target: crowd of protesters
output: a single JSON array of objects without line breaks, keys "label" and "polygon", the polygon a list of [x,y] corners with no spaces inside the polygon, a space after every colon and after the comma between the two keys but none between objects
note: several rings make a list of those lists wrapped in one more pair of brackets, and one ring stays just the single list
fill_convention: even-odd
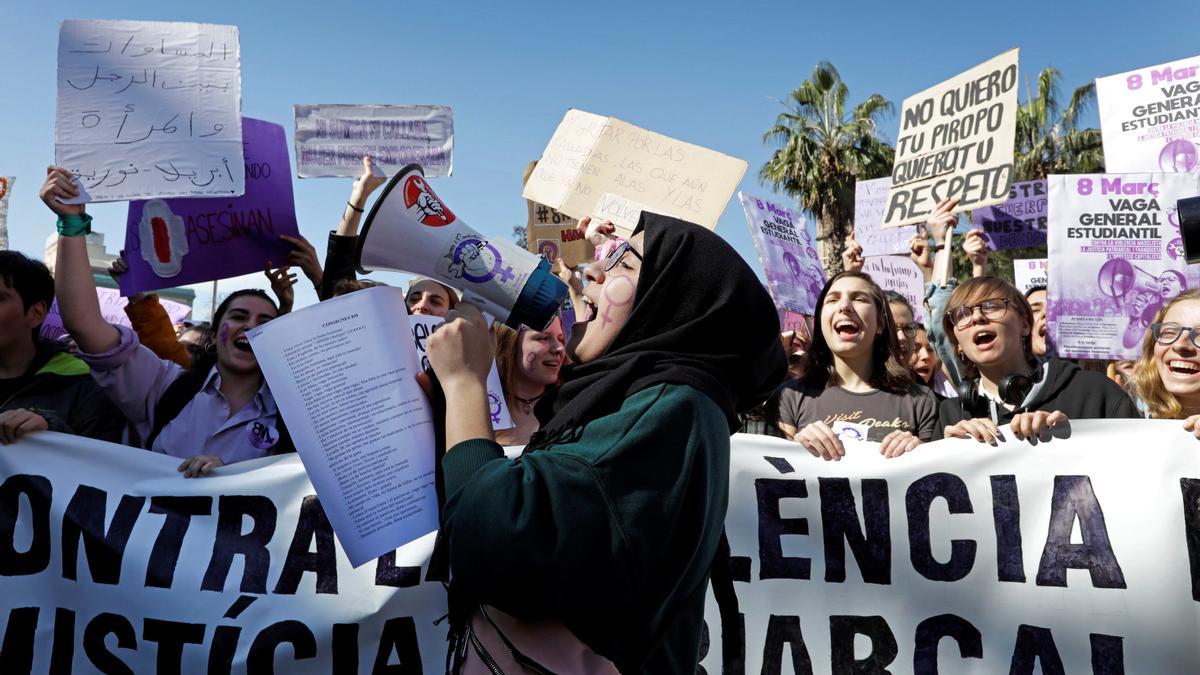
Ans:
[{"label": "crowd of protesters", "polygon": [[[848,438],[875,441],[884,457],[898,457],[938,438],[968,438],[996,446],[1006,424],[1016,440],[1044,441],[1069,420],[1096,418],[1174,418],[1200,439],[1200,291],[1185,291],[1148,315],[1139,359],[1111,366],[1109,376],[1054,356],[1047,330],[1045,288],[1024,292],[987,271],[988,249],[980,231],[968,232],[960,244],[972,266],[969,280],[935,279],[934,271],[952,252],[939,245],[956,223],[955,201],[945,200],[910,243],[910,256],[926,277],[924,324],[912,304],[863,272],[862,247],[849,240],[842,272],[832,276],[817,297],[811,335],[779,331],[778,316],[758,278],[728,244],[707,229],[647,213],[632,238],[620,239],[609,223],[580,222],[581,235],[601,238],[596,261],[576,272],[556,260],[578,318],[572,327],[557,319],[544,329],[494,327],[453,289],[426,277],[412,280],[405,297],[408,312],[445,317],[446,323],[429,339],[426,353],[442,397],[443,543],[452,570],[451,637],[458,664],[519,655],[501,647],[512,634],[535,635],[532,644],[575,644],[567,651],[590,672],[684,672],[698,651],[705,593],[711,571],[715,591],[728,485],[729,435],[740,430],[786,438],[826,461],[845,457]],[[274,295],[258,289],[235,291],[216,307],[210,322],[174,325],[153,293],[129,298],[130,329],[103,319],[84,242],[91,222],[84,206],[65,203],[79,193],[68,171],[51,166],[40,196],[58,220],[56,274],[18,252],[0,252],[0,444],[46,429],[118,442],[177,457],[183,477],[202,476],[225,464],[296,450],[245,333],[291,310],[298,269],[323,300],[376,285],[354,275],[359,220],[373,191],[385,182],[366,157],[338,227],[330,233],[324,264],[307,240],[285,236],[293,251],[265,272]],[[513,427],[492,430],[485,389],[480,386],[494,361],[499,370]],[[71,343],[39,339],[39,331],[55,299]],[[520,459],[506,459],[502,446],[524,446]],[[649,584],[625,577],[635,569],[651,576]],[[552,617],[552,625],[529,624],[528,616]],[[117,277],[126,270],[119,259],[109,272]],[[525,552],[519,557],[495,555],[511,548]]]}]

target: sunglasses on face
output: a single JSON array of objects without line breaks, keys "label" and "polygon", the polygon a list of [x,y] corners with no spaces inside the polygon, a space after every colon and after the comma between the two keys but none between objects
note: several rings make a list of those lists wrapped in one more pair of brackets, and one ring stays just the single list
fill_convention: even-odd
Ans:
[{"label": "sunglasses on face", "polygon": [[621,259],[626,252],[630,252],[640,261],[644,258],[632,246],[628,241],[624,241],[610,252],[603,260],[603,269],[606,273],[612,270]]},{"label": "sunglasses on face", "polygon": [[951,310],[947,313],[955,329],[965,329],[972,323],[975,311],[977,308],[985,318],[991,321],[998,321],[1006,315],[1010,302],[1006,299],[993,298],[974,305],[958,307]]}]

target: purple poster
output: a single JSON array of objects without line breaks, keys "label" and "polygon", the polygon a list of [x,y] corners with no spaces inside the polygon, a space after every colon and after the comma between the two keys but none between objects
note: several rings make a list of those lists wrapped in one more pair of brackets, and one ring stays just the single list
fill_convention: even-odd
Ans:
[{"label": "purple poster", "polygon": [[1055,351],[1060,357],[1116,360],[1137,358],[1150,323],[1161,306],[1184,290],[1200,287],[1200,270],[1187,264],[1183,256],[1176,200],[1200,193],[1200,174],[1168,173],[1123,174],[1052,175],[1047,179],[1049,200],[1048,323]]},{"label": "purple poster", "polygon": [[825,274],[807,229],[794,211],[779,206],[763,199],[739,192],[738,196],[744,209],[758,254],[766,275],[768,288],[777,308],[811,316],[820,292],[825,283]]},{"label": "purple poster", "polygon": [[[97,292],[102,316],[108,323],[133,328],[124,309],[128,303],[128,299],[122,296],[117,289],[98,287]],[[52,305],[40,329],[40,335],[45,339],[56,340],[66,334],[56,300]],[[159,301],[168,314],[173,324],[177,324],[188,316],[192,308],[188,305],[159,297]]]},{"label": "purple poster", "polygon": [[1046,228],[1048,216],[1046,189],[1046,180],[1015,182],[1011,185],[1009,200],[1000,204],[973,210],[971,215],[974,227],[983,230],[990,249],[995,250],[1041,246],[1046,245]]},{"label": "purple poster", "polygon": [[245,195],[235,198],[177,198],[130,202],[124,255],[130,270],[121,276],[121,290],[124,295],[163,288],[227,278],[262,270],[268,260],[280,266],[291,248],[278,237],[282,234],[298,236],[286,137],[282,126],[250,118],[242,118],[246,184]]},{"label": "purple poster", "polygon": [[892,178],[888,176],[877,179],[856,181],[855,188],[854,233],[856,241],[862,246],[864,257],[899,254],[907,255],[910,251],[910,241],[916,233],[916,226],[906,226],[881,228],[887,203]]}]

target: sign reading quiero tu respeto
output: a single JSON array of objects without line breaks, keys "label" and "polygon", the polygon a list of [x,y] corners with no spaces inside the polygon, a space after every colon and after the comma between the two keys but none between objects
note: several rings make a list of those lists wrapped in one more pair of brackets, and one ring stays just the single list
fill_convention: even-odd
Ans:
[{"label": "sign reading quiero tu respeto", "polygon": [[890,192],[883,225],[887,227],[923,222],[941,200],[952,197],[960,200],[956,212],[1007,201],[1012,180],[1017,104],[1018,50],[1013,49],[933,87],[906,99],[903,104]]}]

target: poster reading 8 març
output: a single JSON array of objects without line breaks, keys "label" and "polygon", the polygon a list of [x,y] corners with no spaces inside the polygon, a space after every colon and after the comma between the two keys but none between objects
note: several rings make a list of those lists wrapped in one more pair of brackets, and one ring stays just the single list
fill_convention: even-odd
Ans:
[{"label": "poster reading 8 mar\u00e7", "polygon": [[826,281],[821,263],[801,216],[796,212],[755,196],[739,192],[738,197],[743,207],[754,243],[766,275],[769,292],[778,309],[802,315],[813,315],[819,293]]},{"label": "poster reading 8 mar\u00e7", "polygon": [[1048,320],[1057,354],[1063,358],[1134,359],[1157,309],[1184,290],[1200,287],[1200,272],[1185,263],[1175,204],[1181,198],[1195,195],[1200,188],[1200,174],[1164,173],[1052,175],[1048,178],[1049,215],[1048,242]]},{"label": "poster reading 8 mar\u00e7", "polygon": [[1160,171],[1165,172],[1189,172],[1200,168],[1200,56],[1199,56],[1096,79],[1096,85],[1106,170],[1112,172]]}]

